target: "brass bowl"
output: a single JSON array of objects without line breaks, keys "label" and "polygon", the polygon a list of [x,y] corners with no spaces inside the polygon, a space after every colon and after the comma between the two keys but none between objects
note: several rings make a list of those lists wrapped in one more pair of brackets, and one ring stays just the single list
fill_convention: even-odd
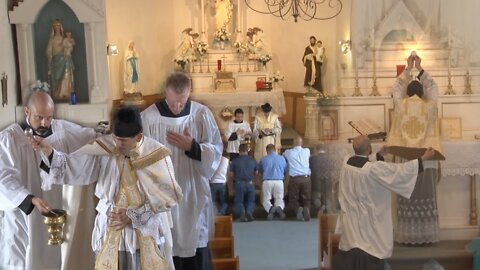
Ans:
[{"label": "brass bowl", "polygon": [[48,245],[58,245],[62,244],[64,240],[62,236],[63,228],[66,221],[66,211],[61,209],[52,209],[50,212],[41,214],[44,216],[44,224],[46,224],[49,235]]}]

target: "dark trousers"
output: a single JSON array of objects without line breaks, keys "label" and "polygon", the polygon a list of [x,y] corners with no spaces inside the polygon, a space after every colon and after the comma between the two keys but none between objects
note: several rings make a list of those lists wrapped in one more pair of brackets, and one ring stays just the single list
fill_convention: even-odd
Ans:
[{"label": "dark trousers", "polygon": [[334,257],[332,261],[332,270],[353,270],[351,269],[360,270],[383,270],[384,268],[385,260],[377,258],[358,248],[354,248],[348,251],[338,250]]},{"label": "dark trousers", "polygon": [[227,197],[226,184],[224,183],[210,183],[210,186],[212,198],[212,199],[215,206],[218,201],[219,207],[216,209],[218,210],[217,214],[220,215],[226,215],[227,210],[228,206],[227,201]]},{"label": "dark trousers", "polygon": [[197,248],[195,256],[191,257],[183,257],[173,256],[173,260],[174,264],[176,270],[212,270],[213,268],[211,261],[211,255],[208,247],[203,248]]},{"label": "dark trousers", "polygon": [[232,161],[239,156],[239,153],[229,153],[230,161],[231,162]]},{"label": "dark trousers", "polygon": [[311,204],[311,183],[310,176],[306,177],[302,176],[298,176],[294,177],[290,177],[288,186],[289,206],[292,210],[297,211],[298,207],[303,207],[310,208]]},{"label": "dark trousers", "polygon": [[252,214],[255,209],[255,189],[252,181],[247,182],[245,181],[235,181],[234,186],[235,190],[234,199],[234,214],[240,218],[244,213]]}]

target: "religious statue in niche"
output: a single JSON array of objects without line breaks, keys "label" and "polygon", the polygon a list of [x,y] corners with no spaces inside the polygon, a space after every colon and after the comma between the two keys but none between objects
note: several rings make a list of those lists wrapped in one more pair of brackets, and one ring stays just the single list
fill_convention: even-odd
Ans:
[{"label": "religious statue in niche", "polygon": [[215,6],[216,14],[215,12],[216,24],[216,29],[217,31],[223,29],[228,29],[228,25],[231,19],[233,6],[230,0],[216,0]]},{"label": "religious statue in niche", "polygon": [[75,41],[72,36],[72,33],[68,31],[64,32],[63,27],[59,20],[55,20],[52,24],[52,29],[47,47],[46,53],[48,62],[48,73],[49,81],[52,87],[52,96],[57,100],[61,100],[65,101],[70,99],[70,95],[74,92],[74,65],[72,56],[72,52],[75,45]]},{"label": "religious statue in niche", "polygon": [[302,60],[304,66],[306,70],[305,74],[304,85],[308,93],[312,94],[312,88],[318,91],[322,94],[323,92],[321,80],[321,69],[323,58],[321,62],[319,58],[320,56],[319,49],[323,50],[323,47],[319,48],[317,44],[317,40],[315,36],[310,36],[310,44],[305,48],[304,53]]}]

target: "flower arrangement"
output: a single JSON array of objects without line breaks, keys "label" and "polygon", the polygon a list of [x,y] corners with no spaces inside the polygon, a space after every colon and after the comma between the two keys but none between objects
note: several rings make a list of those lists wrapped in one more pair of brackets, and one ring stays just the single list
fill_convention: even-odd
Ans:
[{"label": "flower arrangement", "polygon": [[46,82],[42,82],[39,80],[37,80],[37,82],[31,86],[32,93],[33,92],[50,92],[50,85]]},{"label": "flower arrangement", "polygon": [[230,40],[231,34],[232,33],[229,33],[225,27],[221,27],[223,28],[216,30],[214,34],[215,40],[220,41],[226,41]]},{"label": "flower arrangement", "polygon": [[277,83],[281,81],[284,81],[284,76],[279,72],[281,71],[277,71],[277,72],[270,76],[270,81],[273,82]]},{"label": "flower arrangement", "polygon": [[197,42],[196,46],[196,50],[200,56],[203,56],[207,54],[208,52],[208,46],[209,48],[208,44],[202,41],[198,41],[200,42]]},{"label": "flower arrangement", "polygon": [[257,61],[262,63],[265,66],[270,60],[271,62],[272,57],[267,54],[266,55],[262,55],[257,58]]},{"label": "flower arrangement", "polygon": [[173,60],[173,61],[180,66],[181,66],[182,69],[185,69],[185,65],[190,62],[190,58],[184,57],[178,57]]},{"label": "flower arrangement", "polygon": [[237,54],[246,54],[248,51],[248,47],[247,43],[237,42],[235,42],[234,46],[236,49]]}]

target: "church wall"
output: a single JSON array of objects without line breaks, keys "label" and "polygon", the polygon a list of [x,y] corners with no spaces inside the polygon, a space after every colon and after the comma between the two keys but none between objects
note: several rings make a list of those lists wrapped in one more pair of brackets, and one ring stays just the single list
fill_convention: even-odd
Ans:
[{"label": "church wall", "polygon": [[122,99],[123,85],[123,74],[124,70],[123,61],[124,53],[129,40],[134,40],[136,49],[139,55],[139,78],[138,89],[145,95],[158,94],[162,83],[173,67],[172,58],[176,42],[174,38],[175,32],[174,26],[176,10],[173,3],[178,1],[167,1],[147,0],[139,2],[134,2],[126,0],[105,0],[106,10],[107,42],[117,45],[119,50],[119,54],[115,56],[109,56],[110,75],[110,87],[113,100]]}]

